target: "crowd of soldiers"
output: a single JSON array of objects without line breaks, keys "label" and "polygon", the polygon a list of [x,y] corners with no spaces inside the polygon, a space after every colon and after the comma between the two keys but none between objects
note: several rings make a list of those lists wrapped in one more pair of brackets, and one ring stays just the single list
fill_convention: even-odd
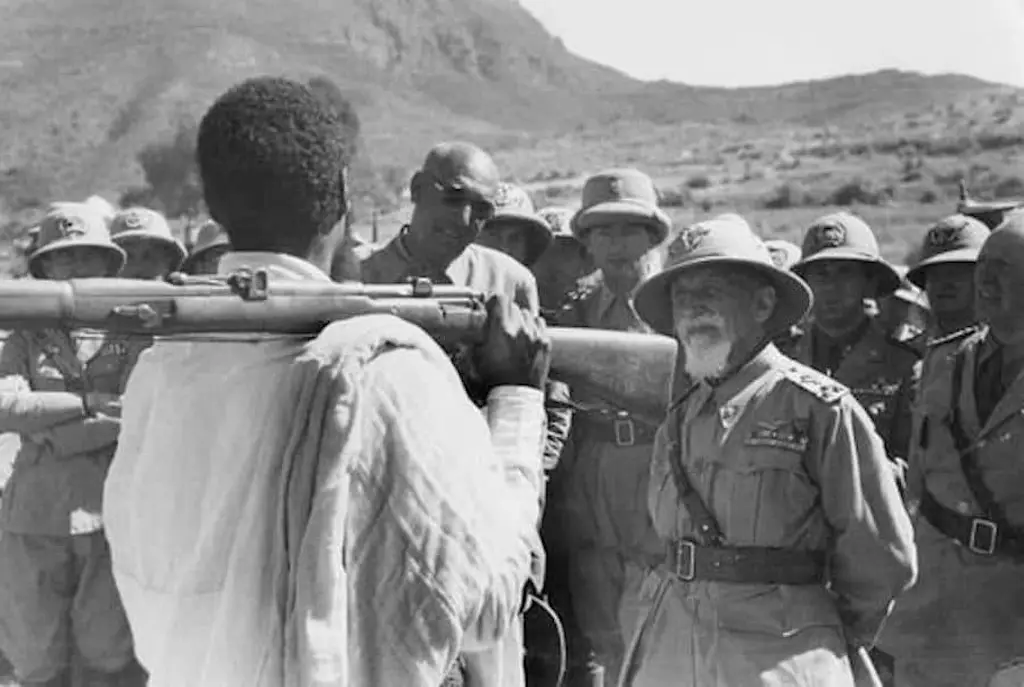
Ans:
[{"label": "crowd of soldiers", "polygon": [[[224,274],[274,247],[282,274],[386,284],[420,277],[501,297],[554,326],[663,334],[679,342],[677,370],[666,418],[643,417],[555,378],[539,381],[548,411],[538,458],[544,476],[533,507],[518,514],[539,514],[527,588],[557,611],[565,644],[539,604],[526,604],[492,641],[458,646],[437,677],[451,685],[553,685],[564,670],[568,686],[867,685],[875,678],[902,687],[1024,684],[1014,671],[1024,656],[1024,595],[1018,566],[1024,553],[1024,471],[1017,452],[1024,441],[1024,215],[994,206],[941,218],[927,230],[914,264],[901,268],[883,259],[873,228],[852,212],[829,213],[808,224],[801,245],[758,237],[741,215],[725,214],[679,228],[661,208],[652,178],[636,168],[611,168],[586,179],[579,206],[535,209],[526,190],[506,182],[489,154],[468,142],[435,145],[411,180],[412,218],[391,241],[373,246],[347,232],[319,271],[266,232],[233,249],[230,231],[210,219],[188,254],[159,213],[145,208],[115,209],[101,199],[53,204],[39,225],[26,259],[30,279],[128,276],[163,280],[171,273]],[[127,458],[172,439],[156,425],[122,427],[121,398],[149,340],[66,330],[12,331],[0,352],[0,430],[19,435],[20,447],[0,509],[0,649],[25,685],[66,685],[76,660],[88,685],[144,684],[148,669],[154,684],[274,684],[265,680],[188,683],[182,675],[226,675],[200,660],[208,627],[191,638],[183,618],[205,617],[165,581],[200,571],[199,557],[228,555],[179,538],[162,539],[163,559],[139,543],[156,535],[134,524],[162,495]],[[401,668],[344,668],[365,678],[430,674],[422,657]],[[229,225],[229,201],[211,201],[213,182],[205,178],[210,209]],[[173,465],[144,473],[173,492]],[[196,595],[224,585],[225,570],[194,588]],[[387,636],[400,645],[416,643],[393,627]],[[300,684],[360,684],[320,677]]]}]

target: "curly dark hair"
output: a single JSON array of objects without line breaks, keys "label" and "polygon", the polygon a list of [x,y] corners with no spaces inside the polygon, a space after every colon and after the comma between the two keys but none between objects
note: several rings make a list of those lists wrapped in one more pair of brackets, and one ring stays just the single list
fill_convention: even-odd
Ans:
[{"label": "curly dark hair", "polygon": [[208,110],[200,123],[197,142],[197,162],[207,206],[212,218],[226,229],[234,250],[272,251],[304,255],[318,235],[325,234],[341,220],[346,210],[344,124],[337,111],[305,85],[285,78],[263,77],[246,80],[225,92]]}]

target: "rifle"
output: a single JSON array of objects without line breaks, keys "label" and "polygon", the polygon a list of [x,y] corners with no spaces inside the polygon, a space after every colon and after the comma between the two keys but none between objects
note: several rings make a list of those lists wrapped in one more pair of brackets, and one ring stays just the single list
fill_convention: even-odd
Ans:
[{"label": "rifle", "polygon": [[[462,287],[436,286],[424,278],[397,285],[270,280],[265,270],[242,270],[225,278],[172,275],[167,282],[113,278],[82,279],[63,281],[37,280],[0,281],[0,329],[24,329],[55,327],[97,329],[130,335],[167,336],[194,334],[252,333],[313,336],[330,322],[368,314],[391,314],[421,327],[445,348],[481,342],[486,322],[485,298],[482,293]],[[584,386],[617,410],[621,409],[659,423],[668,405],[676,354],[675,340],[664,336],[590,329],[548,327],[552,348],[552,376],[572,386]]]}]

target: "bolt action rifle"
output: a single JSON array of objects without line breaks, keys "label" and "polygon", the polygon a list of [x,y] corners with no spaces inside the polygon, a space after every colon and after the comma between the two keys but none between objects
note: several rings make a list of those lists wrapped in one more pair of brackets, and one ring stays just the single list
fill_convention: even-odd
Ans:
[{"label": "bolt action rifle", "polygon": [[[447,350],[481,341],[486,321],[485,295],[463,287],[436,286],[423,278],[397,285],[270,280],[265,270],[243,270],[226,277],[197,277],[175,274],[166,282],[111,278],[84,279],[63,281],[31,280],[0,281],[0,329],[57,327],[95,329],[120,333],[153,336],[247,333],[313,336],[330,322],[368,314],[391,314],[421,327]],[[657,424],[662,420],[669,400],[676,355],[676,341],[666,336],[600,330],[551,327],[547,330],[552,342],[552,376],[574,387],[582,387],[606,402],[606,409],[624,410]]]}]

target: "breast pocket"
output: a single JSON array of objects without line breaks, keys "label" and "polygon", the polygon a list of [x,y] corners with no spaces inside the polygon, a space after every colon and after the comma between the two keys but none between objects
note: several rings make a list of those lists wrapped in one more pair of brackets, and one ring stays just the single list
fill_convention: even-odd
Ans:
[{"label": "breast pocket", "polygon": [[731,543],[746,545],[779,546],[789,543],[795,531],[804,525],[818,501],[818,489],[805,469],[803,459],[806,446],[794,443],[788,446],[758,444],[756,438],[747,438],[740,455],[721,466],[716,494],[724,505],[728,520],[725,528]]},{"label": "breast pocket", "polygon": [[872,385],[852,389],[853,395],[867,412],[877,426],[885,426],[891,420],[896,409],[896,403],[900,385],[898,381],[881,380]]}]

